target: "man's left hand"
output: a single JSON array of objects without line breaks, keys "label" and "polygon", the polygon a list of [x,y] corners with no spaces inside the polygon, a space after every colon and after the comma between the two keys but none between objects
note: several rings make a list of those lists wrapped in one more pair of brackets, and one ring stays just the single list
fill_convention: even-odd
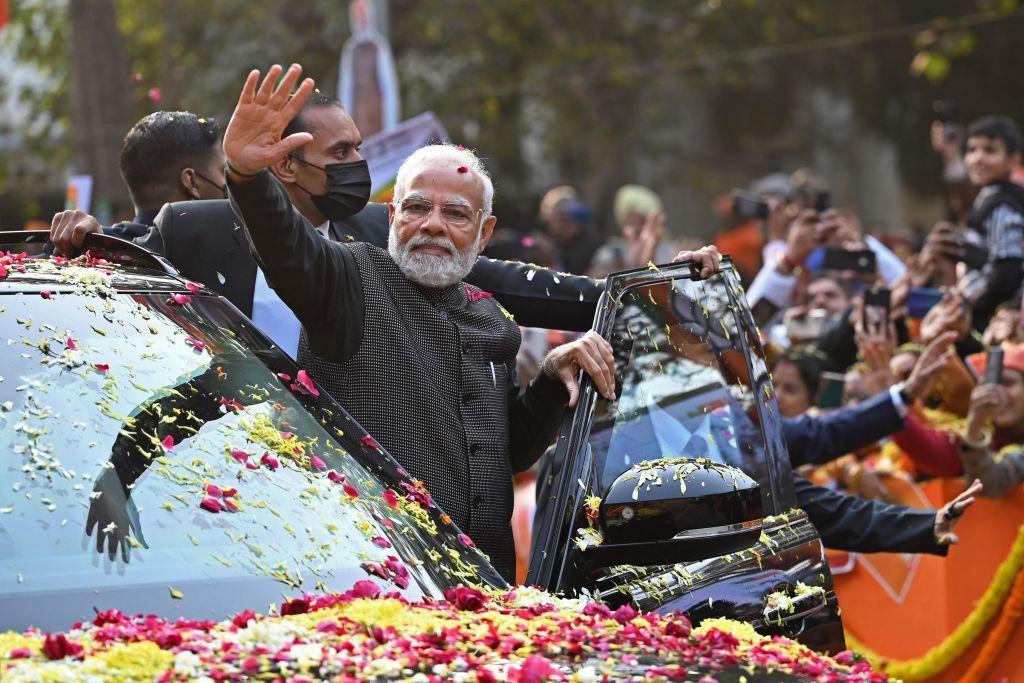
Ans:
[{"label": "man's left hand", "polygon": [[689,260],[695,261],[700,268],[699,278],[707,278],[719,271],[721,257],[716,247],[711,244],[695,251],[685,250],[679,252],[673,259],[673,263]]},{"label": "man's left hand", "polygon": [[975,479],[971,486],[951,501],[937,511],[934,526],[935,539],[941,544],[956,544],[960,539],[951,531],[965,512],[975,501],[975,496],[981,492],[983,487],[980,480]]},{"label": "man's left hand", "polygon": [[581,368],[592,378],[599,392],[608,400],[615,400],[615,362],[610,344],[595,331],[591,330],[578,340],[557,347],[548,353],[541,365],[542,370],[549,378],[561,380],[570,394],[569,407],[575,407],[579,396],[578,372]]}]

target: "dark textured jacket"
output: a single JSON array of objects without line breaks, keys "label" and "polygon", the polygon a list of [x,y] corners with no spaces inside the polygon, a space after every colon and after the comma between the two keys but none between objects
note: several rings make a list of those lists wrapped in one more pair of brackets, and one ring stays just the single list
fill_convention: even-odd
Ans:
[{"label": "dark textured jacket", "polygon": [[424,481],[435,500],[474,541],[508,580],[514,576],[514,551],[510,522],[512,507],[511,473],[529,467],[553,439],[567,396],[561,384],[541,374],[520,396],[513,378],[520,338],[518,329],[495,300],[462,283],[436,290],[412,284],[384,250],[364,243],[339,243],[322,239],[309,224],[294,212],[280,183],[266,171],[248,183],[230,185],[232,201],[250,239],[252,250],[272,286],[303,324],[308,343],[318,358],[307,358],[307,371],[416,478]]}]

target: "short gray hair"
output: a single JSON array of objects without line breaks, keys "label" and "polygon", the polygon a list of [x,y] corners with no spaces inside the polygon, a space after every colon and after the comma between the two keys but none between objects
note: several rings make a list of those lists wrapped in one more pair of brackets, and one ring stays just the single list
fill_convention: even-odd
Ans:
[{"label": "short gray hair", "polygon": [[468,172],[473,173],[483,184],[483,219],[487,218],[491,215],[494,191],[492,181],[480,158],[471,150],[448,143],[425,145],[418,149],[406,158],[397,172],[393,193],[393,202],[397,203],[405,196],[408,177],[415,167],[425,162],[439,162],[443,164],[466,168]]}]

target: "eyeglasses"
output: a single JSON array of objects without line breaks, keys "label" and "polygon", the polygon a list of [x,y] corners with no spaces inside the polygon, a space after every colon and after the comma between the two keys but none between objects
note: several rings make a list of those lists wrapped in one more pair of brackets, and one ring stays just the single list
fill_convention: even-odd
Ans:
[{"label": "eyeglasses", "polygon": [[222,192],[225,198],[228,196],[226,183],[225,185],[221,185],[212,180],[201,173],[197,170],[193,169],[195,175],[209,184],[215,187]]},{"label": "eyeglasses", "polygon": [[427,200],[415,199],[407,199],[398,204],[399,219],[413,221],[423,220],[432,213],[435,207],[439,208],[442,220],[450,226],[457,229],[466,229],[474,223],[474,216],[479,216],[482,212],[481,208],[474,210],[463,205],[453,204],[435,204]]}]

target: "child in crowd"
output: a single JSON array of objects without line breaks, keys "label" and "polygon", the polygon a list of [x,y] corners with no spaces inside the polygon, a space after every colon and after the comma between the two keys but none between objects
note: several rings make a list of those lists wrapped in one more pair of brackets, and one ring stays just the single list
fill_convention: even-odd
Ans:
[{"label": "child in crowd", "polygon": [[981,269],[978,293],[972,296],[975,326],[982,330],[1001,303],[1012,298],[1024,278],[1024,188],[1010,180],[1013,169],[1020,163],[1022,141],[1020,128],[1009,117],[987,116],[974,121],[968,128],[965,155],[964,159],[971,182],[980,189],[972,208],[967,217],[967,224],[980,238],[988,253],[987,261]]}]

